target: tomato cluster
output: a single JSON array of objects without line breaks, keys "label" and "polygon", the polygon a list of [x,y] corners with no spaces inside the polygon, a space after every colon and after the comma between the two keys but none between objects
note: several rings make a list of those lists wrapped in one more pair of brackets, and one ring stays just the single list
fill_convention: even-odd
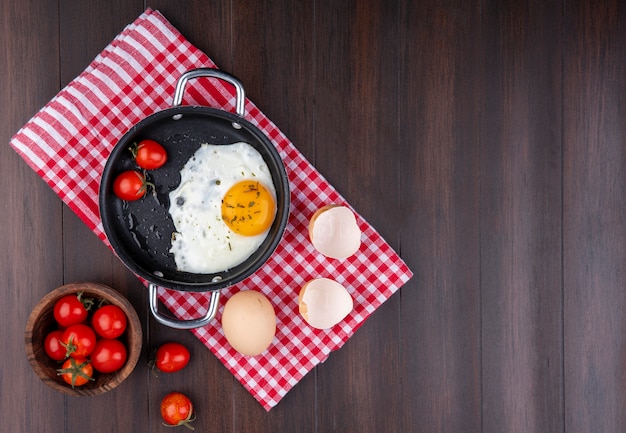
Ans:
[{"label": "tomato cluster", "polygon": [[[163,146],[153,140],[144,139],[129,148],[136,163],[144,172],[134,169],[124,171],[117,176],[113,184],[113,192],[120,199],[127,201],[132,201],[140,199],[145,196],[149,188],[155,189],[153,184],[148,181],[146,170],[154,170],[163,166],[167,160],[167,154]],[[194,429],[190,424],[195,418],[192,402],[185,394],[178,392],[171,392],[162,399],[160,409],[163,423],[168,426],[184,426],[192,430]],[[149,362],[152,371],[156,376],[156,372],[171,373],[182,370],[190,361],[190,352],[183,344],[175,342],[167,342],[158,347]],[[92,356],[93,367],[97,370],[94,357]],[[97,311],[95,312],[93,322],[95,327]]]},{"label": "tomato cluster", "polygon": [[[176,342],[166,342],[158,347],[153,354],[149,362],[152,371],[156,376],[156,372],[171,373],[182,370],[190,361],[190,352],[183,344]],[[164,397],[161,402],[160,409],[164,425],[169,426],[184,426],[192,430],[194,429],[190,424],[195,418],[192,402],[186,395],[180,392],[171,392]]]},{"label": "tomato cluster", "polygon": [[154,189],[154,185],[147,180],[145,170],[153,170],[159,168],[165,164],[167,160],[167,153],[164,147],[154,140],[146,139],[136,143],[129,148],[137,165],[145,171],[143,173],[137,170],[128,170],[119,174],[114,181],[113,186],[114,194],[119,198],[126,201],[133,201],[142,198],[147,192],[149,188]]},{"label": "tomato cluster", "polygon": [[61,368],[57,370],[59,375],[69,384],[73,387],[83,385],[93,380],[95,372],[104,373],[111,373],[121,369],[126,362],[128,351],[122,339],[127,327],[127,317],[121,308],[112,304],[107,304],[102,300],[84,297],[82,292],[66,295],[59,299],[54,306],[53,314],[58,327],[48,333],[44,341],[44,348],[48,356],[54,361],[63,362]]}]

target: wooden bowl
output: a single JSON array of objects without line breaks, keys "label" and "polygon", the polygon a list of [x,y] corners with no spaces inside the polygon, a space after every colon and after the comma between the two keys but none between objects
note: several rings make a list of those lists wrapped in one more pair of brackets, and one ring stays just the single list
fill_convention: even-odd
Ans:
[{"label": "wooden bowl", "polygon": [[[32,311],[26,324],[25,335],[26,355],[33,369],[39,378],[54,389],[72,396],[88,396],[97,395],[112,390],[128,377],[136,365],[141,352],[142,342],[142,331],[140,322],[136,312],[128,300],[115,290],[104,285],[93,283],[77,283],[62,286],[52,291],[42,298]],[[121,307],[127,318],[127,328],[124,334],[119,338],[126,346],[128,354],[127,360],[122,369],[112,373],[94,373],[95,381],[91,381],[84,385],[73,388],[62,379],[57,373],[62,363],[50,359],[44,349],[44,341],[47,334],[57,328],[53,313],[55,302],[63,296],[81,291],[88,297],[105,300],[109,303]]]}]

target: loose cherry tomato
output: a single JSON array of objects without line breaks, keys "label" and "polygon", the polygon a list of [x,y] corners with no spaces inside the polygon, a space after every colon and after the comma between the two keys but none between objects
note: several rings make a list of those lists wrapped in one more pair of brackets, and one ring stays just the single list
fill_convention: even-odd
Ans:
[{"label": "loose cherry tomato", "polygon": [[127,319],[125,314],[121,308],[116,305],[108,304],[97,309],[94,313],[92,319],[92,327],[98,336],[105,338],[113,339],[122,335],[126,329],[127,325]]},{"label": "loose cherry tomato", "polygon": [[93,299],[82,297],[82,291],[77,294],[72,294],[64,296],[55,302],[53,313],[55,319],[61,327],[67,327],[71,325],[84,322],[88,315],[88,311],[91,307],[93,303]]},{"label": "loose cherry tomato", "polygon": [[183,425],[191,430],[195,429],[189,424],[195,419],[195,415],[193,411],[193,405],[189,398],[185,395],[179,392],[173,392],[166,395],[163,399],[160,406],[161,415],[165,425],[172,426],[178,426]]},{"label": "loose cherry tomato", "polygon": [[44,348],[47,355],[52,359],[56,361],[63,361],[66,357],[66,349],[61,342],[63,334],[63,331],[59,330],[54,330],[47,335],[44,341]]},{"label": "loose cherry tomato", "polygon": [[77,386],[81,386],[89,382],[94,380],[93,375],[93,368],[90,362],[85,358],[68,358],[63,364],[61,369],[57,370],[57,374],[61,375],[65,382],[69,384],[73,387]]},{"label": "loose cherry tomato", "polygon": [[169,373],[179,371],[187,365],[190,359],[190,352],[185,346],[180,343],[174,342],[163,343],[157,350],[153,361],[151,361],[153,367],[162,372]]},{"label": "loose cherry tomato", "polygon": [[114,181],[113,186],[113,190],[116,196],[122,200],[131,201],[137,200],[141,198],[146,194],[148,187],[153,185],[147,181],[145,175],[135,170],[128,170],[119,174]]},{"label": "loose cherry tomato", "polygon": [[108,339],[104,338],[97,341],[94,349],[90,355],[91,361],[94,369],[102,373],[110,373],[121,369],[125,363],[127,358],[127,350],[124,344],[120,340],[114,339]]},{"label": "loose cherry tomato", "polygon": [[138,166],[148,170],[156,169],[164,165],[167,160],[167,155],[166,151],[162,145],[153,140],[146,139],[141,141],[137,144],[134,144],[130,149]]},{"label": "loose cherry tomato", "polygon": [[66,350],[66,355],[75,358],[83,358],[88,356],[94,349],[96,342],[96,334],[90,327],[84,324],[76,324],[70,326],[64,330],[61,341]]}]

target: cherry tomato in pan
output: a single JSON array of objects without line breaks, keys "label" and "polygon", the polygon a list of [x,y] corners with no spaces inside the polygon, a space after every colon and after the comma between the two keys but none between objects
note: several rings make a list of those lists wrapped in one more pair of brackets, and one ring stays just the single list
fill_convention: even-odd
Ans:
[{"label": "cherry tomato in pan", "polygon": [[68,358],[63,364],[61,369],[57,370],[57,374],[61,376],[65,382],[69,384],[73,387],[77,386],[81,386],[93,380],[93,368],[90,362],[85,358]]},{"label": "cherry tomato in pan", "polygon": [[44,341],[44,348],[47,355],[52,359],[56,361],[63,361],[66,357],[66,349],[61,343],[63,334],[63,330],[54,330],[47,335]]},{"label": "cherry tomato in pan", "polygon": [[161,414],[164,425],[171,426],[179,426],[183,425],[191,430],[195,429],[189,424],[195,419],[195,415],[193,411],[193,406],[191,401],[185,394],[178,392],[173,392],[166,395],[162,400],[160,407]]},{"label": "cherry tomato in pan", "polygon": [[156,169],[164,165],[167,160],[167,153],[163,146],[154,140],[146,139],[136,144],[133,145],[130,149],[138,166],[148,170]]},{"label": "cherry tomato in pan", "polygon": [[157,350],[154,358],[151,362],[152,366],[158,370],[165,373],[172,373],[181,370],[189,363],[190,357],[190,352],[185,346],[180,343],[174,342],[168,342],[161,345]]},{"label": "cherry tomato in pan", "polygon": [[94,349],[90,355],[91,361],[94,369],[102,373],[109,373],[114,372],[122,368],[126,362],[127,358],[127,350],[124,344],[120,340],[114,339],[108,339],[104,338],[97,341]]},{"label": "cherry tomato in pan", "polygon": [[89,298],[83,298],[82,291],[77,294],[70,294],[62,297],[55,303],[53,311],[54,318],[61,327],[67,327],[71,325],[84,322],[88,315],[88,311],[91,307],[93,303],[93,300]]},{"label": "cherry tomato in pan", "polygon": [[92,319],[92,327],[98,336],[105,338],[113,339],[122,335],[126,329],[127,325],[127,319],[123,310],[117,305],[108,304],[97,309],[94,313]]},{"label": "cherry tomato in pan", "polygon": [[134,170],[128,170],[119,174],[114,181],[113,186],[114,194],[119,198],[126,201],[132,201],[140,199],[146,194],[148,187],[152,185],[141,172]]},{"label": "cherry tomato in pan", "polygon": [[66,350],[66,356],[77,358],[83,358],[88,356],[94,349],[96,342],[96,335],[92,328],[84,324],[76,324],[70,326],[63,331],[61,341]]}]

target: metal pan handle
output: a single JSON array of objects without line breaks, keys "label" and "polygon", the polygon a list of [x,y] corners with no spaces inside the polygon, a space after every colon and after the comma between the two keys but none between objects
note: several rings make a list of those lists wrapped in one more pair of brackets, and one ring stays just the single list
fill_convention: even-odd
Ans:
[{"label": "metal pan handle", "polygon": [[192,329],[204,326],[211,322],[217,313],[219,305],[220,292],[216,291],[212,292],[206,314],[201,318],[185,320],[181,320],[168,316],[162,315],[159,311],[158,286],[154,284],[150,283],[148,287],[149,291],[149,302],[151,313],[158,322],[169,327],[177,329]]},{"label": "metal pan handle", "polygon": [[236,91],[236,99],[235,106],[236,114],[243,118],[245,114],[245,92],[242,83],[232,75],[217,69],[211,68],[197,68],[185,72],[179,79],[177,83],[172,103],[172,108],[181,105],[186,84],[189,80],[202,77],[211,78],[216,78],[225,81],[233,86]]}]

